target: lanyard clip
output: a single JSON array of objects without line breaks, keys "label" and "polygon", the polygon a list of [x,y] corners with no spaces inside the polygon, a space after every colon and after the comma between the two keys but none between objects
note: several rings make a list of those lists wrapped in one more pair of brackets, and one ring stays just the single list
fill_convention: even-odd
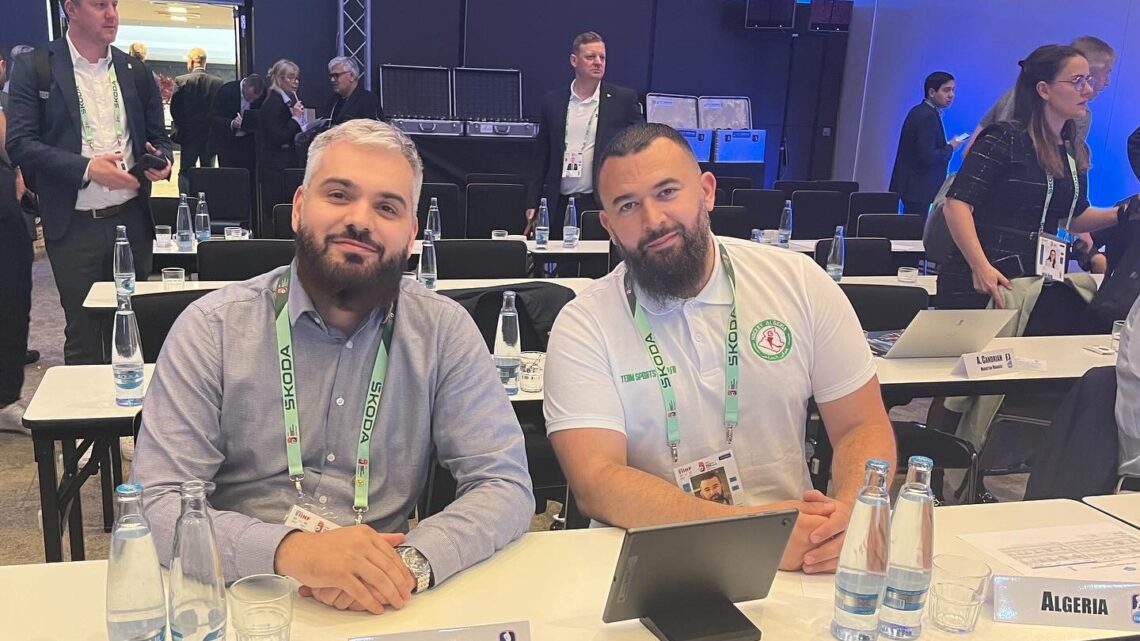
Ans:
[{"label": "lanyard clip", "polygon": [[304,498],[304,494],[301,481],[302,481],[303,477],[298,477],[291,479],[295,486],[296,490],[298,494],[298,498]]},{"label": "lanyard clip", "polygon": [[677,463],[678,459],[678,443],[674,442],[670,442],[669,445],[673,462],[673,463]]},{"label": "lanyard clip", "polygon": [[354,507],[355,517],[355,524],[359,525],[362,524],[364,514],[367,510],[367,508]]},{"label": "lanyard clip", "polygon": [[733,441],[734,431],[738,423],[730,422],[726,424],[726,436],[728,445],[732,445]]}]

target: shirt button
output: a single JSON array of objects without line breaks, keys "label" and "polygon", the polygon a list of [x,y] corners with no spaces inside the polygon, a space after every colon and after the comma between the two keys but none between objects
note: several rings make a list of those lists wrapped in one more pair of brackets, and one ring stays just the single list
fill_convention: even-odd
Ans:
[{"label": "shirt button", "polygon": [[327,496],[323,495],[318,498],[319,502],[323,505],[327,503]]},{"label": "shirt button", "polygon": [[352,349],[353,347],[353,342],[350,340],[349,339],[346,343],[346,348],[348,349]]},{"label": "shirt button", "polygon": [[325,459],[329,462],[334,462],[336,458],[334,453],[329,453]]},{"label": "shirt button", "polygon": [[699,334],[695,334],[694,338],[695,342],[702,342],[703,338],[703,335],[698,333]]},{"label": "shirt button", "polygon": [[344,401],[343,397],[337,397],[335,401],[337,406],[342,406],[344,405]]}]

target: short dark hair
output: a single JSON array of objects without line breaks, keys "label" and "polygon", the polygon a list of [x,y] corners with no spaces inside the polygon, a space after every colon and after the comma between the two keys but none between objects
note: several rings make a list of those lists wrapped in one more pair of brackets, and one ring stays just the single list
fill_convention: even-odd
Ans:
[{"label": "short dark hair", "polygon": [[1116,53],[1112,46],[1096,36],[1086,35],[1075,38],[1070,45],[1082,53],[1090,62],[1105,63],[1110,63],[1116,60]]},{"label": "short dark hair", "polygon": [[667,125],[656,123],[639,123],[627,127],[618,132],[605,147],[594,163],[593,178],[595,193],[599,193],[600,178],[601,172],[608,159],[624,157],[645,151],[653,142],[659,139],[668,139],[683,150],[686,155],[692,159],[693,163],[699,165],[690,145],[678,131]]},{"label": "short dark hair", "polygon": [[240,82],[240,88],[251,87],[255,89],[259,95],[265,91],[265,83],[261,76],[255,73],[251,73]]},{"label": "short dark hair", "polygon": [[955,80],[953,75],[944,71],[936,71],[927,76],[924,82],[924,90],[923,94],[924,98],[929,97],[929,92],[932,90],[936,92],[944,85],[949,82]]},{"label": "short dark hair", "polygon": [[603,42],[602,38],[597,32],[589,31],[577,35],[573,40],[571,53],[577,54],[582,45],[599,42]]}]

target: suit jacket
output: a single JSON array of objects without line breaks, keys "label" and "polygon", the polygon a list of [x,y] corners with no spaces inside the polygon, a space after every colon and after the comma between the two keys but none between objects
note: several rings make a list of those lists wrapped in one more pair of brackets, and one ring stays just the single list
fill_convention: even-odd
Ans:
[{"label": "suit jacket", "polygon": [[923,203],[932,202],[945,179],[953,149],[947,142],[943,124],[937,109],[924,101],[911,109],[904,122],[901,133],[890,185],[890,190],[899,194],[902,200]]},{"label": "suit jacket", "polygon": [[1127,144],[1127,152],[1130,164],[1135,175],[1140,179],[1140,128],[1138,128],[1129,136]]},{"label": "suit jacket", "polygon": [[[529,181],[527,199],[528,207],[537,207],[540,197],[546,197],[551,207],[555,207],[560,191],[562,160],[565,149],[565,136],[567,109],[570,98],[570,86],[549,92],[543,97],[540,124],[532,165],[535,169]],[[595,159],[615,135],[627,126],[644,121],[638,106],[637,96],[634,90],[602,81],[599,94],[600,103],[595,132]]]},{"label": "suit jacket", "polygon": [[[47,46],[51,78],[49,94],[45,100],[40,96],[32,54],[16,58],[10,84],[7,151],[15,163],[34,173],[46,238],[55,240],[64,236],[74,215],[75,204],[89,160],[81,154],[82,146],[81,125],[73,65],[67,41],[61,37]],[[146,142],[150,143],[168,159],[173,158],[173,146],[166,133],[160,93],[145,64],[116,48],[111,46],[112,63],[115,67],[126,112],[134,158],[139,160],[146,151]],[[139,197],[150,225],[149,205],[150,183],[144,180],[140,186]],[[137,65],[141,65],[146,82],[136,82]]]},{"label": "suit jacket", "polygon": [[260,168],[268,170],[280,170],[299,166],[294,139],[301,130],[300,126],[292,117],[290,106],[296,102],[295,98],[286,103],[280,92],[273,88],[269,89],[261,107],[258,126],[258,162]]},{"label": "suit jacket", "polygon": [[224,83],[221,79],[211,75],[204,68],[196,68],[193,72],[175,77],[175,85],[170,104],[170,111],[175,132],[175,139],[182,143],[205,143],[209,138],[211,106],[217,93]]},{"label": "suit jacket", "polygon": [[331,117],[330,125],[335,126],[352,119],[376,119],[380,117],[380,110],[376,95],[359,85],[340,105],[341,98],[334,94],[323,113],[323,117]]},{"label": "suit jacket", "polygon": [[[210,112],[210,136],[211,144],[214,149],[227,149],[236,141],[235,132],[230,125],[231,121],[241,110],[242,99],[240,85],[240,81],[232,81],[222,84],[214,98]],[[249,104],[251,109],[260,109],[265,98],[264,93]],[[252,123],[243,121],[242,128],[252,140],[254,132]]]}]

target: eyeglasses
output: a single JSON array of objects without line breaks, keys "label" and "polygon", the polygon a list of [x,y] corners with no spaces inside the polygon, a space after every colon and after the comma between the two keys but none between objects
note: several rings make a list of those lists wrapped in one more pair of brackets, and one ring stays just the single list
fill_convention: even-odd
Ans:
[{"label": "eyeglasses", "polygon": [[1052,83],[1066,83],[1070,84],[1079,92],[1083,92],[1086,87],[1095,92],[1097,83],[1094,76],[1090,75],[1078,75],[1070,79],[1065,79],[1052,81]]},{"label": "eyeglasses", "polygon": [[348,73],[348,71],[343,71],[339,72],[330,72],[329,75],[330,80],[337,81],[339,77]]}]

